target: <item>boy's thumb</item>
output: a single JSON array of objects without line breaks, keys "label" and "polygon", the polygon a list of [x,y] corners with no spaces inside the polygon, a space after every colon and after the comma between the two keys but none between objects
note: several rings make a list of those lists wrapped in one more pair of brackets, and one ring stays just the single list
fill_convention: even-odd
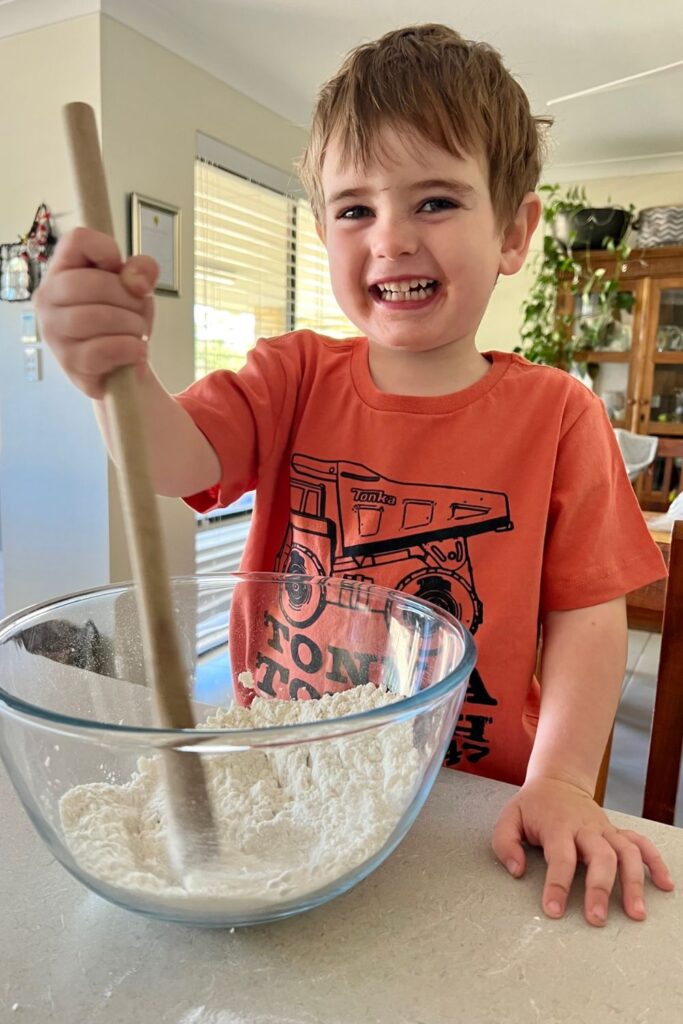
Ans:
[{"label": "boy's thumb", "polygon": [[120,273],[121,279],[127,289],[136,297],[140,297],[150,294],[153,290],[159,275],[159,267],[155,260],[148,256],[139,255],[128,258]]}]

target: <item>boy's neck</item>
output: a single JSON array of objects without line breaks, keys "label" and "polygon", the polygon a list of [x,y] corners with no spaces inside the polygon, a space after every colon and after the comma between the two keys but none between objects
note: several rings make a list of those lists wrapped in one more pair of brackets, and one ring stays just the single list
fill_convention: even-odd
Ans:
[{"label": "boy's neck", "polygon": [[433,397],[461,391],[482,379],[491,368],[490,362],[475,348],[473,339],[470,343],[463,340],[428,352],[418,352],[383,348],[368,340],[369,371],[375,386],[384,393],[419,397]]}]

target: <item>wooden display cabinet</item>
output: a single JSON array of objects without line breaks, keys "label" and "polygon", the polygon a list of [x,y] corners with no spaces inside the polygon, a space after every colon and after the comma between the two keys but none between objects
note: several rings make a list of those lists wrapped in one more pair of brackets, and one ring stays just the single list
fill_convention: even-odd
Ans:
[{"label": "wooden display cabinet", "polygon": [[[634,250],[621,268],[619,289],[633,292],[634,304],[630,313],[622,313],[606,347],[575,352],[574,362],[587,364],[594,390],[605,402],[613,425],[636,433],[683,439],[683,246]],[[590,296],[583,299],[566,289],[559,294],[558,313],[572,316],[575,323],[595,313],[596,302]],[[602,268],[610,275],[614,275],[616,254],[594,250],[584,257],[591,270]],[[649,505],[640,480],[635,486],[644,507],[658,507]],[[680,474],[681,468],[677,464],[676,473]]]}]

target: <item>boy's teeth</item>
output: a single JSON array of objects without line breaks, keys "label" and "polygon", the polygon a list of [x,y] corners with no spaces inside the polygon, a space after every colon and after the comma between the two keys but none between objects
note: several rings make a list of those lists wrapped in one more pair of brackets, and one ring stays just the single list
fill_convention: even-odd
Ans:
[{"label": "boy's teeth", "polygon": [[387,282],[378,286],[382,299],[390,301],[403,301],[407,299],[424,299],[432,294],[436,286],[436,282],[430,279],[412,279],[414,280],[395,282]]}]

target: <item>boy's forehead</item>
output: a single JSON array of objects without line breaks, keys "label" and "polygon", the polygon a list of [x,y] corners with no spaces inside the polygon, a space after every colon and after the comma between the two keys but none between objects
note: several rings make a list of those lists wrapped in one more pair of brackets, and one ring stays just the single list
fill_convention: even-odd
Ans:
[{"label": "boy's forehead", "polygon": [[323,190],[327,199],[332,191],[336,192],[341,188],[360,188],[389,178],[406,180],[445,177],[465,179],[476,189],[478,185],[487,184],[483,155],[464,153],[458,157],[415,130],[403,131],[399,129],[385,128],[379,134],[366,160],[354,160],[339,135],[331,137],[326,149],[321,174]]}]

